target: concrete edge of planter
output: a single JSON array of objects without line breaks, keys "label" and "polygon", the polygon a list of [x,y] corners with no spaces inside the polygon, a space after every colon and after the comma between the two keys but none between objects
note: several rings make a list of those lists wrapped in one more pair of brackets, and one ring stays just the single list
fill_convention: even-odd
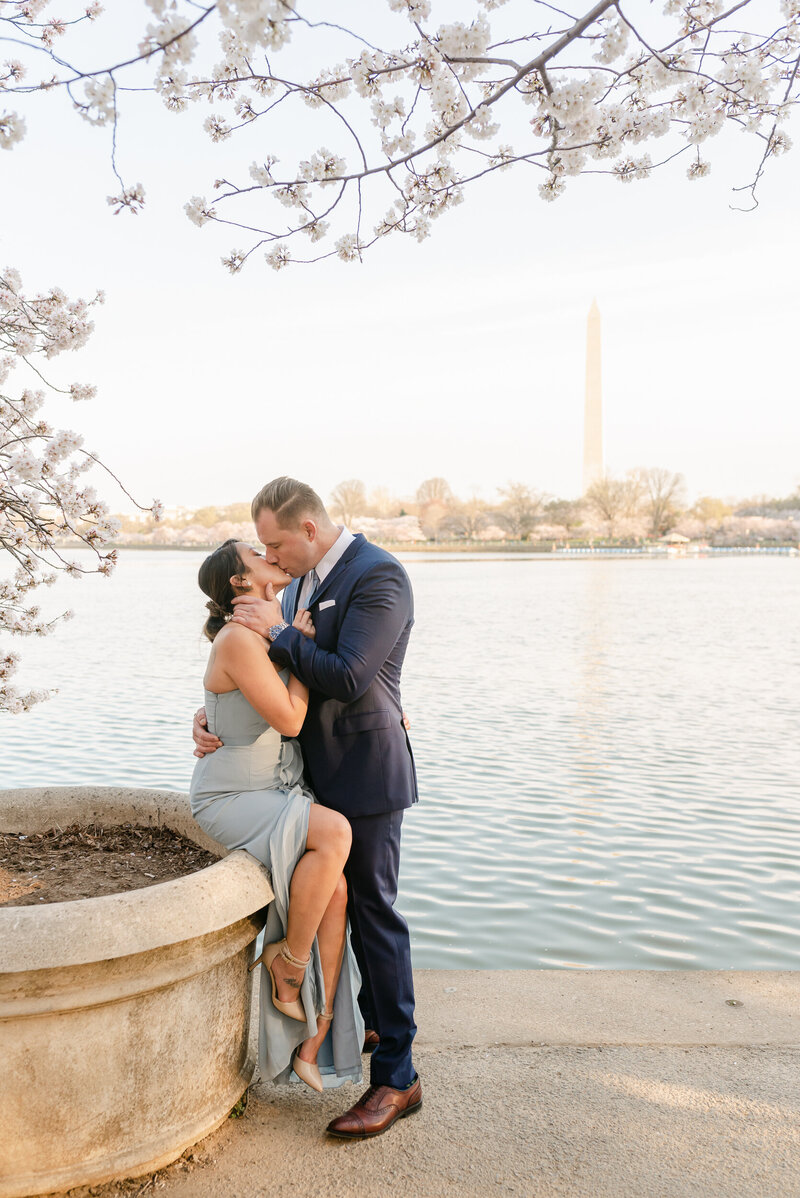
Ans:
[{"label": "concrete edge of planter", "polygon": [[81,1176],[86,1179],[76,1183],[74,1165],[48,1173],[44,1179],[41,1174],[31,1173],[26,1176],[14,1178],[8,1186],[0,1179],[0,1198],[36,1198],[41,1195],[60,1194],[77,1186],[95,1186],[117,1180],[139,1178],[152,1173],[172,1163],[188,1149],[212,1133],[225,1122],[252,1079],[255,1069],[255,1058],[251,1056],[245,1064],[236,1085],[218,1099],[213,1110],[182,1129],[180,1138],[176,1141],[172,1132],[166,1133],[162,1140],[126,1148],[103,1160],[87,1163],[83,1168]]},{"label": "concrete edge of planter", "polygon": [[[132,891],[58,903],[0,908],[0,973],[77,965],[144,952],[214,932],[268,905],[274,898],[266,869],[249,854],[239,849],[206,868],[179,878]],[[107,787],[54,787],[0,791],[0,832],[32,832],[75,822],[104,822],[113,825],[131,821],[169,826],[219,853],[222,848],[203,834],[192,819],[186,796],[173,792]]]}]

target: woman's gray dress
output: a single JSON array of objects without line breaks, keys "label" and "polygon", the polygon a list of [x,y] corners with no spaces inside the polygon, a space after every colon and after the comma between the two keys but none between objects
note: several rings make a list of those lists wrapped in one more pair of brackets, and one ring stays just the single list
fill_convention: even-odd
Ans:
[{"label": "woman's gray dress", "polygon": [[[197,823],[215,840],[230,849],[246,849],[269,870],[275,898],[268,911],[263,943],[277,942],[285,937],[290,883],[295,866],[305,851],[310,804],[315,800],[304,786],[300,748],[293,740],[284,740],[254,709],[239,690],[219,694],[205,690],[208,729],[223,741],[223,747],[196,762],[190,789],[191,810]],[[316,1015],[325,1009],[325,993],[316,938],[300,994],[308,1019],[307,1025],[284,1015],[272,1005],[270,979],[262,973],[260,1008],[259,1062],[262,1078],[285,1084],[292,1079],[291,1056],[296,1046],[317,1032]],[[348,1080],[360,1081],[364,1026],[357,1001],[361,981],[347,932],[345,955],[335,998],[333,1023],[317,1059],[326,1088]],[[288,671],[281,677],[288,682]]]}]

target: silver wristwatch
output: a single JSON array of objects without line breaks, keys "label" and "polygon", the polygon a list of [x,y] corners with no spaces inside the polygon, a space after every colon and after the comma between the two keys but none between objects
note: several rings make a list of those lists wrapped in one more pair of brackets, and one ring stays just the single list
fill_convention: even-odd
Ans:
[{"label": "silver wristwatch", "polygon": [[270,626],[267,632],[267,638],[270,642],[274,642],[277,637],[282,631],[290,626],[287,622],[283,621]]}]

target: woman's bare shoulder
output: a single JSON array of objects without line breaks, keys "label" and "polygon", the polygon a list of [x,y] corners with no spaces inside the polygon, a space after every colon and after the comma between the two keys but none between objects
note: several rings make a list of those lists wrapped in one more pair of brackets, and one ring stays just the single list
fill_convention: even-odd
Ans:
[{"label": "woman's bare shoulder", "polygon": [[268,647],[263,638],[256,632],[241,624],[230,621],[217,635],[213,644],[216,658],[237,655],[244,651],[259,651],[263,654],[267,653]]}]

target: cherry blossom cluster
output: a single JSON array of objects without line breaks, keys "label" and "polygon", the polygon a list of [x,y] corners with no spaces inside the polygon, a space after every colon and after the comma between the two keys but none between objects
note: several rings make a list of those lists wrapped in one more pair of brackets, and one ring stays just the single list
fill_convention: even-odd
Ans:
[{"label": "cherry blossom cluster", "polygon": [[[76,578],[86,573],[111,574],[116,561],[115,549],[103,550],[117,533],[118,524],[85,476],[92,467],[103,464],[83,447],[83,439],[77,432],[54,429],[42,413],[48,393],[57,391],[75,401],[92,398],[95,388],[78,382],[60,389],[47,382],[31,359],[38,355],[46,359],[82,346],[93,330],[92,308],[103,300],[101,292],[92,301],[70,300],[58,287],[37,295],[25,294],[19,272],[7,268],[0,276],[0,568],[0,631],[16,636],[47,635],[70,611],[52,620],[44,616],[33,594],[39,586],[51,586],[60,571]],[[48,696],[46,690],[18,690],[10,681],[17,669],[20,655],[0,649],[0,711],[21,712]],[[67,558],[60,547],[65,538],[93,551],[91,560],[80,562]],[[41,386],[16,388],[10,385],[18,368],[27,369]],[[158,519],[160,504],[150,509]]]},{"label": "cherry blossom cluster", "polygon": [[[64,39],[74,21],[42,20],[47,0],[0,0],[0,16],[9,9],[20,33],[49,53],[57,67],[49,86],[65,87],[82,116],[96,125],[115,124],[128,71],[154,66],[153,86],[170,112],[201,102],[212,108],[202,123],[213,144],[238,139],[259,151],[238,177],[223,178],[187,200],[186,214],[198,227],[213,222],[233,227],[245,243],[222,260],[233,273],[258,251],[274,269],[331,256],[354,262],[383,236],[402,232],[422,241],[436,218],[462,202],[466,186],[497,170],[532,167],[529,177],[542,200],[556,200],[572,178],[591,171],[625,183],[648,178],[656,168],[682,157],[689,180],[709,174],[708,144],[727,126],[749,133],[755,152],[742,202],[752,205],[764,166],[792,146],[785,126],[800,87],[800,0],[668,0],[645,5],[629,0],[599,0],[576,18],[544,0],[468,0],[461,20],[441,23],[435,0],[391,0],[362,8],[357,29],[335,24],[321,0],[223,0],[207,5],[190,0],[145,0],[152,16],[129,60],[86,74],[50,49],[55,38]],[[0,145],[10,145],[23,134],[22,113],[0,113]],[[121,182],[121,191],[108,202],[135,212],[144,202],[143,188]],[[7,62],[0,89],[24,94],[24,63]],[[275,144],[288,142],[298,149],[282,161]]]}]

